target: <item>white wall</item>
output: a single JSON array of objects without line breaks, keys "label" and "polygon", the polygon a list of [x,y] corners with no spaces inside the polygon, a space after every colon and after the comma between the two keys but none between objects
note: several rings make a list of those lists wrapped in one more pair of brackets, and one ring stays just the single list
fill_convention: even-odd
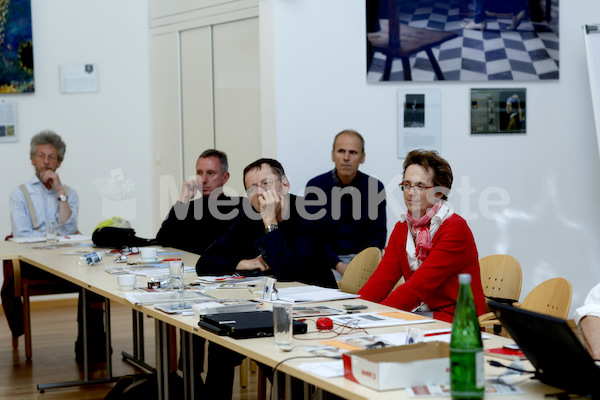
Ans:
[{"label": "white wall", "polygon": [[[543,280],[555,276],[567,277],[574,285],[572,312],[600,277],[596,260],[600,258],[600,212],[593,201],[600,196],[598,148],[595,135],[581,25],[600,22],[592,17],[600,14],[600,3],[577,0],[563,1],[561,8],[561,80],[537,82],[491,82],[365,83],[364,0],[260,0],[261,60],[275,75],[272,81],[263,78],[263,96],[276,96],[261,103],[270,111],[262,113],[263,137],[276,137],[278,158],[283,162],[295,193],[301,193],[308,179],[331,168],[330,153],[332,135],[344,128],[356,128],[367,140],[367,160],[361,170],[380,178],[388,188],[388,228],[391,233],[402,201],[395,183],[399,182],[403,162],[396,156],[396,91],[400,88],[440,88],[442,95],[442,155],[449,160],[455,173],[454,202],[458,213],[466,217],[474,233],[481,256],[497,253],[513,254],[523,265],[524,279],[522,297]],[[82,202],[79,228],[87,235],[105,216],[120,215],[130,218],[140,236],[154,237],[151,207],[151,192],[149,127],[148,12],[145,0],[32,0],[36,94],[1,96],[19,103],[20,142],[0,144],[0,167],[3,172],[0,189],[1,225],[9,233],[8,195],[12,189],[32,176],[33,170],[28,161],[28,144],[32,135],[45,128],[55,129],[68,143],[65,161],[59,171],[64,181],[79,191]],[[469,135],[469,88],[527,87],[528,107],[528,131],[526,135],[473,137]],[[59,64],[98,63],[100,76],[99,93],[61,95],[58,85]],[[136,187],[112,207],[93,182],[109,178],[111,170],[120,168]],[[509,205],[490,208],[501,218],[487,218],[478,201],[490,188],[504,189],[510,198]],[[468,182],[474,193],[458,190]]]},{"label": "white wall", "polygon": [[[0,188],[0,224],[2,235],[10,234],[9,192],[32,177],[34,170],[29,161],[29,142],[32,136],[43,129],[52,129],[62,136],[67,144],[65,159],[58,171],[62,181],[78,191],[81,201],[79,227],[83,234],[90,235],[97,224],[104,219],[116,215],[129,218],[140,237],[153,237],[150,194],[150,132],[148,50],[148,8],[146,0],[31,0],[35,67],[35,94],[1,95],[0,99],[16,101],[18,105],[19,142],[0,144],[0,169],[2,173],[2,184]],[[100,89],[98,93],[82,94],[61,94],[59,87],[59,65],[84,64],[93,63],[98,65]],[[133,192],[113,191],[111,195],[101,193],[107,189],[111,171],[119,169],[134,185]]]},{"label": "white wall", "polygon": [[[397,106],[396,93],[398,89],[440,89],[442,100],[442,156],[449,160],[455,176],[453,202],[457,211],[467,219],[476,239],[480,257],[497,253],[512,254],[522,263],[524,277],[521,300],[536,285],[550,277],[563,276],[572,282],[574,290],[571,312],[582,303],[588,290],[600,280],[600,269],[597,264],[600,257],[600,212],[594,201],[600,196],[599,157],[594,128],[582,31],[582,24],[600,22],[593,17],[600,15],[600,3],[581,0],[562,1],[560,9],[560,80],[536,82],[391,82],[367,84],[365,77],[365,16],[363,0],[311,0],[279,1],[261,0],[261,7],[270,11],[261,15],[261,24],[274,24],[271,48],[265,49],[264,59],[274,58],[276,107],[273,117],[277,136],[277,154],[292,182],[292,190],[300,194],[309,178],[332,168],[330,154],[333,135],[346,127],[356,129],[365,136],[367,157],[362,170],[381,179],[388,192],[388,228],[390,233],[403,206],[401,191],[396,187],[401,178],[403,160],[397,159]],[[470,88],[526,87],[528,100],[528,130],[526,135],[497,135],[472,137],[469,133],[470,109]],[[496,217],[489,217],[479,203],[489,190],[504,191],[509,199],[508,205],[489,208]],[[262,16],[272,14],[274,18],[267,21]]]}]

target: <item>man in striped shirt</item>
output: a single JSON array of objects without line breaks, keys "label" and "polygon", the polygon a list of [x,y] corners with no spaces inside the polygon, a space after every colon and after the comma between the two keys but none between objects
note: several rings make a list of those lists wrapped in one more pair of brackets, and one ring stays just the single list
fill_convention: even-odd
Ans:
[{"label": "man in striped shirt", "polygon": [[[57,171],[64,158],[66,145],[59,135],[49,130],[44,130],[31,138],[30,159],[36,174],[27,182],[21,185],[11,193],[9,201],[11,216],[12,236],[17,237],[45,236],[46,226],[51,220],[57,223],[57,234],[62,236],[78,233],[77,221],[79,206],[79,198],[77,192],[62,183]],[[88,331],[88,355],[90,361],[103,361],[106,355],[103,316],[103,308],[104,298],[89,292],[87,299]],[[14,338],[23,334],[23,315],[21,299],[14,296],[14,279],[11,268],[5,268],[2,292],[2,303]],[[25,263],[21,263],[21,275],[26,278],[46,281],[54,286],[59,285],[61,291],[78,291],[78,287],[55,276]],[[80,297],[78,307],[78,338],[75,346],[77,361],[83,361],[83,342],[82,303]]]},{"label": "man in striped shirt", "polygon": [[13,237],[45,236],[45,226],[50,221],[58,221],[58,235],[69,235],[77,232],[77,222],[79,203],[79,198],[76,191],[63,185],[57,172],[64,158],[66,147],[60,136],[51,131],[45,130],[34,136],[31,141],[30,154],[31,162],[35,169],[35,175],[29,181],[15,189],[10,196],[10,204],[12,231]]}]

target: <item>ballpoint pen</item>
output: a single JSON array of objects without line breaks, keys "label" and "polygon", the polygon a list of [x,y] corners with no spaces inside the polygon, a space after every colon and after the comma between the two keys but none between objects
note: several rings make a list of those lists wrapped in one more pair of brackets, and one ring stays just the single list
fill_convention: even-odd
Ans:
[{"label": "ballpoint pen", "polygon": [[440,335],[451,334],[451,331],[449,330],[447,331],[433,332],[424,334],[425,337],[435,336]]}]

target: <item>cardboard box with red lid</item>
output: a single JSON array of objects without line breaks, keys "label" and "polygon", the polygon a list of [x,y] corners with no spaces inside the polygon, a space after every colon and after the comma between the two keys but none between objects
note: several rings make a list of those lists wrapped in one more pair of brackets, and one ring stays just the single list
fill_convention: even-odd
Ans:
[{"label": "cardboard box with red lid", "polygon": [[373,349],[350,352],[343,355],[344,371],[345,378],[379,391],[398,389],[407,387],[434,384],[448,385],[450,380],[449,369],[450,365],[449,358],[449,345],[444,342],[437,342],[421,343],[403,346]]}]

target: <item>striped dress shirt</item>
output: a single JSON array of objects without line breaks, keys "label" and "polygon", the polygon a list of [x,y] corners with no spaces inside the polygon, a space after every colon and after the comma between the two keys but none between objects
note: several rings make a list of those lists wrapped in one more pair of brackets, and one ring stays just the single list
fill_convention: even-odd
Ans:
[{"label": "striped dress shirt", "polygon": [[[38,229],[34,229],[31,217],[29,212],[24,194],[19,187],[12,191],[9,201],[11,216],[12,233],[14,237],[45,236],[46,221],[54,220],[58,222],[59,204],[57,192],[53,189],[47,189],[35,175],[31,180],[24,184],[31,198],[38,222],[40,225]],[[76,233],[78,229],[77,223],[79,204],[79,198],[77,192],[73,189],[69,187],[68,199],[68,203],[71,210],[71,217],[63,224],[58,224],[58,235],[68,235]]]}]

